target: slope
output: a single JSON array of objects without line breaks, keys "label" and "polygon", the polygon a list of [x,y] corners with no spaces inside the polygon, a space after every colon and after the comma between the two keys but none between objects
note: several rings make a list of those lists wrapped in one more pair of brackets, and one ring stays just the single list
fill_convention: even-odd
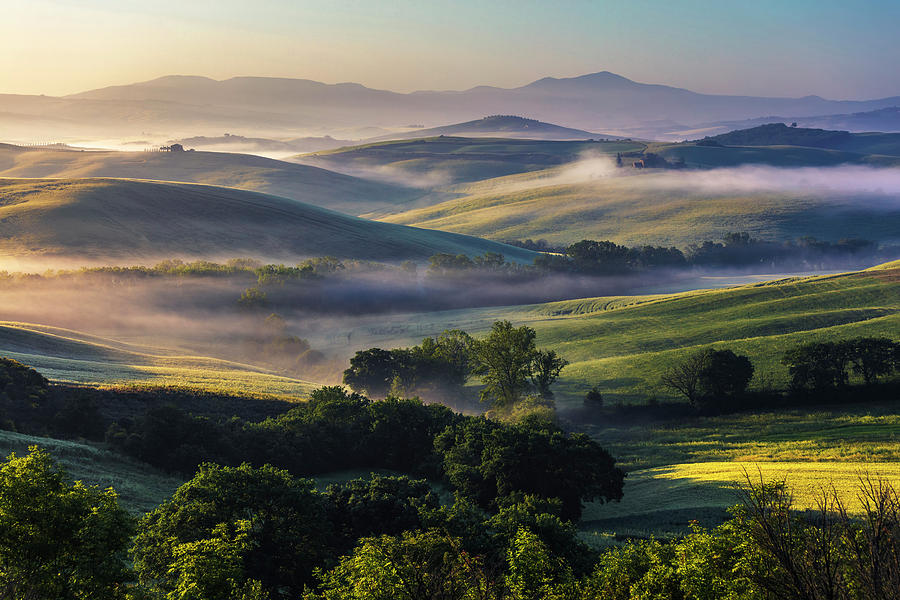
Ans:
[{"label": "slope", "polygon": [[[893,170],[870,171],[861,166],[838,167],[834,170],[782,169],[762,166],[704,171],[684,171],[616,169],[602,161],[586,161],[571,166],[489,180],[449,188],[460,196],[431,206],[382,217],[384,221],[469,234],[500,240],[544,238],[556,244],[569,244],[582,239],[609,239],[623,245],[656,244],[683,246],[704,240],[717,239],[731,231],[746,231],[759,238],[779,240],[809,236],[836,241],[841,238],[856,237],[895,243],[900,237],[900,208],[897,204]],[[677,145],[679,149],[716,154],[722,148]],[[829,150],[799,149],[811,152],[835,152]]]},{"label": "slope", "polygon": [[0,180],[0,251],[8,257],[55,258],[96,262],[105,259],[145,261],[176,256],[209,258],[243,256],[292,260],[304,255],[387,260],[424,259],[438,252],[480,254],[489,251],[500,252],[512,259],[530,262],[534,253],[462,235],[397,226],[364,220],[282,198],[253,192],[203,185],[167,183],[120,179],[8,180]]},{"label": "slope", "polygon": [[313,167],[250,155],[219,152],[136,152],[45,150],[3,145],[0,149],[0,177],[30,178],[35,177],[73,178],[92,177],[136,178],[218,185],[262,192],[286,197],[306,203],[354,215],[401,206],[419,194],[409,189],[361,179]]},{"label": "slope", "polygon": [[426,188],[462,182],[468,182],[537,170],[572,162],[586,155],[603,155],[644,149],[644,144],[627,141],[602,142],[586,141],[553,141],[499,138],[476,138],[439,136],[418,139],[381,142],[297,156],[292,160],[348,174]]},{"label": "slope", "polygon": [[298,397],[315,388],[316,384],[298,379],[282,376],[268,370],[240,363],[200,356],[192,356],[158,347],[143,347],[102,338],[71,330],[25,323],[0,322],[0,356],[10,357],[32,366],[51,380],[93,385],[141,385],[178,387],[209,391],[239,391],[243,393],[284,395]]}]

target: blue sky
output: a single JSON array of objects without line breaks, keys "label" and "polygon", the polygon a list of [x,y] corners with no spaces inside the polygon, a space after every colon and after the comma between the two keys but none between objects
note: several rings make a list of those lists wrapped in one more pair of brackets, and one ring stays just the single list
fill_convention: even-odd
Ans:
[{"label": "blue sky", "polygon": [[168,74],[193,74],[221,78],[242,75],[299,77],[329,82],[354,81],[373,87],[403,91],[419,89],[462,89],[481,84],[518,86],[544,76],[570,76],[607,69],[639,81],[680,86],[702,92],[784,96],[818,95],[852,99],[900,95],[900,49],[896,29],[900,19],[900,2],[893,0],[761,0],[751,1],[647,0],[615,1],[456,0],[452,1],[268,0],[4,0],[0,26],[0,92],[64,94],[102,86],[144,80]]}]

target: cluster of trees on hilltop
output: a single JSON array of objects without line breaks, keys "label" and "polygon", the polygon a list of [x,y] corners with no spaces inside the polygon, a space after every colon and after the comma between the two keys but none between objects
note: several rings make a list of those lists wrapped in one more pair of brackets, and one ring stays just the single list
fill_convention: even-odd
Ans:
[{"label": "cluster of trees on hilltop", "polygon": [[[132,600],[331,600],[335,599],[432,600],[632,600],[636,598],[779,600],[811,599],[888,600],[900,595],[900,495],[888,482],[863,477],[859,487],[863,516],[856,519],[836,492],[822,492],[816,511],[798,511],[786,482],[746,482],[742,500],[725,524],[710,530],[694,525],[692,533],[674,541],[636,540],[600,553],[579,541],[576,527],[564,518],[562,503],[524,493],[489,511],[459,495],[451,505],[441,505],[426,480],[376,476],[318,490],[312,481],[273,467],[204,465],[163,504],[137,520],[120,508],[115,492],[72,483],[46,452],[33,447],[27,456],[10,455],[0,468],[0,593],[9,598]],[[592,465],[576,461],[568,479],[584,478]]]}]

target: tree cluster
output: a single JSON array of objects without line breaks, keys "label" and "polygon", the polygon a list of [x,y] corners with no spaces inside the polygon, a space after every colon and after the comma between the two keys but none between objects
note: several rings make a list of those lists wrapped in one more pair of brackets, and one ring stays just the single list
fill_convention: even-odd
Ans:
[{"label": "tree cluster", "polygon": [[800,345],[786,352],[781,362],[788,366],[791,390],[796,393],[805,393],[828,394],[842,389],[849,383],[851,373],[861,377],[865,385],[875,385],[881,378],[900,371],[900,344],[888,338],[859,337],[840,341],[816,342]]},{"label": "tree cluster", "polygon": [[425,338],[420,346],[388,350],[376,348],[356,352],[343,376],[343,382],[354,390],[372,397],[383,397],[391,393],[399,394],[414,393],[426,396],[458,395],[473,375],[480,376],[483,387],[481,394],[482,400],[499,409],[510,408],[532,391],[545,399],[552,398],[551,386],[568,363],[554,352],[536,348],[536,332],[528,326],[515,327],[508,321],[499,321],[494,323],[488,337],[476,340],[461,330],[448,330],[436,338]]}]

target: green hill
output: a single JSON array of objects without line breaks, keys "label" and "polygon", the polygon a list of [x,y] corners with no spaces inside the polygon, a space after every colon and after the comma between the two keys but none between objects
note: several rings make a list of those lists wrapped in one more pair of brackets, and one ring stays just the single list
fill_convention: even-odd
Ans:
[{"label": "green hill", "polygon": [[139,385],[180,387],[211,391],[240,391],[244,393],[300,396],[315,388],[317,384],[280,375],[265,369],[245,364],[201,356],[186,355],[182,352],[156,347],[142,347],[71,330],[26,323],[0,322],[0,356],[9,357],[30,365],[52,380],[92,385]]},{"label": "green hill", "polygon": [[[707,239],[717,239],[731,231],[748,231],[756,238],[780,240],[808,236],[835,241],[842,238],[856,237],[882,241],[900,241],[900,209],[891,193],[867,195],[817,189],[795,183],[791,191],[778,190],[778,173],[769,174],[774,181],[740,183],[727,173],[711,181],[703,172],[650,169],[640,172],[627,168],[617,172],[622,176],[608,177],[601,167],[594,178],[588,166],[577,170],[564,167],[500,178],[449,188],[461,197],[426,207],[381,217],[385,221],[502,240],[544,238],[556,244],[568,244],[583,239],[608,239],[624,245],[655,244],[683,246]],[[682,150],[715,153],[722,148],[678,146]]]},{"label": "green hill", "polygon": [[545,141],[541,140],[455,137],[440,136],[408,140],[381,142],[298,156],[293,160],[339,172],[397,182],[424,188],[484,179],[537,170],[574,161],[588,154],[612,154],[643,149],[645,144],[626,141],[604,142],[576,141]]},{"label": "green hill", "polygon": [[406,333],[394,332],[390,340],[378,338],[356,340],[366,333],[354,331],[354,340],[388,348],[418,341],[424,335],[435,334],[446,328],[461,328],[476,336],[487,332],[494,321],[504,319],[536,328],[538,345],[553,349],[572,363],[564,369],[555,389],[559,407],[579,407],[586,391],[598,384],[606,402],[645,402],[651,395],[664,400],[674,397],[659,384],[663,370],[686,353],[706,346],[727,347],[750,356],[756,367],[756,375],[750,386],[787,385],[787,368],[779,363],[784,351],[795,344],[863,335],[900,337],[900,263],[890,263],[879,268],[837,275],[787,279],[729,288],[660,295],[590,298],[532,305],[459,310],[403,316]]},{"label": "green hill", "polygon": [[219,152],[143,152],[85,151],[27,148],[0,144],[0,177],[21,178],[75,178],[98,177],[147,179],[226,186],[278,195],[309,204],[355,215],[403,206],[421,194],[411,189],[362,179],[313,167],[251,155]]},{"label": "green hill", "polygon": [[460,235],[399,226],[364,220],[284,198],[235,189],[202,185],[115,179],[0,180],[0,252],[12,258],[65,258],[79,263],[124,260],[143,262],[179,256],[207,258],[243,256],[292,260],[302,256],[325,256],[379,260],[425,259],[438,252],[481,254],[487,251],[501,252],[513,260],[531,262],[533,253],[497,243]]}]

